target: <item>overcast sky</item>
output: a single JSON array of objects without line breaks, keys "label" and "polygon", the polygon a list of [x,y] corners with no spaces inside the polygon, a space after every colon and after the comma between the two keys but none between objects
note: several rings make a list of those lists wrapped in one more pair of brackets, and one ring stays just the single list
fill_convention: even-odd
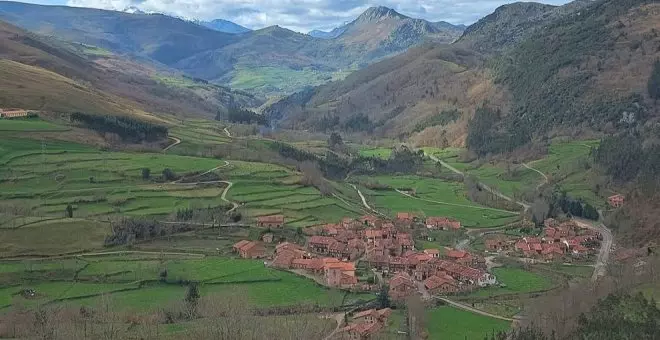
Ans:
[{"label": "overcast sky", "polygon": [[[219,18],[229,20],[253,29],[277,25],[301,32],[307,32],[313,29],[329,30],[353,19],[369,7],[379,5],[390,7],[407,16],[435,21],[445,21],[455,24],[471,24],[503,4],[514,2],[505,0],[329,0],[22,0],[27,2],[120,10],[130,6],[135,6],[145,11],[154,11],[189,18],[208,20]],[[557,5],[566,4],[569,0],[541,0],[541,2]]]}]

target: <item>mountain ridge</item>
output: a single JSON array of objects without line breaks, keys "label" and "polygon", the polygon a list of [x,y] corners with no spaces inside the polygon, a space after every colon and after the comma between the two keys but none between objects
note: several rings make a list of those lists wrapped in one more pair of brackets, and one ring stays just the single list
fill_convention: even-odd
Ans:
[{"label": "mountain ridge", "polygon": [[419,19],[411,19],[386,8],[375,8],[354,21],[336,39],[322,39],[280,28],[271,27],[239,34],[219,32],[184,20],[158,14],[146,15],[134,15],[118,12],[58,6],[46,6],[8,2],[0,2],[0,18],[27,29],[46,34],[56,34],[66,39],[101,47],[119,53],[146,57],[165,65],[185,72],[191,76],[242,89],[255,91],[264,95],[290,93],[311,85],[318,85],[341,77],[349,70],[358,69],[381,59],[401,53],[413,46],[429,41],[436,43],[450,43],[462,35],[462,29],[439,28],[435,24]]}]

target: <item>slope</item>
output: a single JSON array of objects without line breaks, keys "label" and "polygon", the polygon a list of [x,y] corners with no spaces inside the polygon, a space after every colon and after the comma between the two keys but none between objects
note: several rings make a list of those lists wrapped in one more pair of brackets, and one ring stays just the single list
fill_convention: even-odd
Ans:
[{"label": "slope", "polygon": [[[125,59],[88,45],[72,44],[32,34],[9,24],[0,21],[0,57],[4,58],[2,73],[7,76],[1,78],[0,83],[4,90],[0,94],[0,101],[4,107],[19,107],[29,109],[66,112],[78,111],[107,114],[145,114],[143,112],[213,116],[232,103],[253,104],[257,106],[260,102],[252,97],[215,86],[200,83],[199,88],[206,88],[206,92],[180,87],[172,86],[154,79],[162,71]],[[205,101],[204,96],[215,99]],[[53,86],[52,81],[61,86]]]},{"label": "slope", "polygon": [[267,111],[286,126],[304,126],[317,129],[346,128],[353,132],[356,120],[364,122],[359,130],[390,137],[409,137],[418,144],[436,146],[464,146],[468,135],[468,122],[477,108],[487,103],[490,108],[502,111],[498,121],[490,127],[508,137],[501,139],[502,143],[490,143],[484,153],[506,151],[537,138],[552,130],[578,128],[586,132],[603,128],[607,125],[616,127],[624,111],[642,116],[636,105],[649,106],[648,96],[643,93],[653,63],[658,57],[658,15],[655,7],[641,0],[619,2],[607,1],[579,1],[558,7],[529,3],[518,3],[504,6],[470,27],[457,42],[449,46],[432,46],[411,50],[401,56],[371,66],[357,72],[345,80],[307,91],[305,96],[292,96],[275,104]]}]

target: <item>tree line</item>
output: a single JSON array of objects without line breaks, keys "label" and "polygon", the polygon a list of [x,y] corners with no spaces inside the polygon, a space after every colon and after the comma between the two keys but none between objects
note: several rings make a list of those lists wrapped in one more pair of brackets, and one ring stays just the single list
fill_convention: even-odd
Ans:
[{"label": "tree line", "polygon": [[101,133],[111,133],[117,135],[123,140],[128,142],[137,143],[145,141],[150,142],[158,141],[167,138],[168,134],[168,129],[167,127],[127,117],[116,116],[98,115],[77,112],[70,115],[71,120],[79,123],[90,129],[94,130]]},{"label": "tree line", "polygon": [[238,108],[229,108],[227,113],[218,112],[215,120],[226,120],[233,123],[248,124],[255,124],[259,125],[268,126],[270,121],[266,115],[256,113],[250,110]]}]

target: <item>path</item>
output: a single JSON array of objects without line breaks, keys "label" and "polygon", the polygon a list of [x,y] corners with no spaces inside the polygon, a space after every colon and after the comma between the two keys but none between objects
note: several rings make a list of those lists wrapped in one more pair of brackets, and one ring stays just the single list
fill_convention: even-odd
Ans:
[{"label": "path", "polygon": [[[227,167],[231,164],[227,161],[223,161],[225,162],[225,164],[218,166],[198,175],[192,177],[187,179],[202,177],[203,176],[218,170],[225,167]],[[187,178],[182,178],[180,179],[172,182],[169,184],[183,184],[179,182]],[[198,184],[196,183],[182,183],[185,184]],[[203,182],[199,182],[197,183],[201,183]]]},{"label": "path", "polygon": [[465,174],[447,163],[433,155],[433,154],[425,152],[425,155],[434,161],[439,163],[443,166],[447,168],[453,172],[461,176],[465,176]]},{"label": "path", "polygon": [[508,213],[512,215],[516,215],[516,212],[501,209],[468,205],[447,202],[437,201],[416,197],[398,189],[395,189],[395,191],[407,197],[427,202],[439,204],[459,207],[470,208],[478,210],[488,210],[492,211]]},{"label": "path", "polygon": [[357,192],[360,197],[361,200],[364,207],[370,211],[381,216],[386,217],[387,217],[387,215],[380,212],[370,206],[369,205],[366,200],[365,196],[362,193],[357,187],[356,185],[352,184],[350,184]]},{"label": "path", "polygon": [[544,179],[544,181],[538,185],[537,185],[536,189],[539,190],[541,187],[549,182],[549,178],[542,172],[537,169],[536,169],[525,163],[521,164],[526,168],[535,172],[536,172],[541,175]]},{"label": "path", "polygon": [[170,145],[163,149],[163,152],[165,152],[174,147],[180,144],[181,144],[182,141],[179,138],[171,136],[168,136],[169,139],[174,140],[174,143]]},{"label": "path", "polygon": [[573,220],[581,227],[596,230],[602,235],[603,239],[601,243],[601,247],[594,267],[594,271],[591,279],[593,283],[598,280],[598,278],[605,275],[610,255],[612,251],[613,240],[613,236],[610,230],[602,223],[596,224],[590,221],[578,219]]},{"label": "path", "polygon": [[226,198],[226,196],[229,190],[233,185],[233,182],[227,181],[220,181],[223,183],[227,184],[227,186],[222,193],[221,198],[222,201],[232,204],[233,208],[226,212],[229,214],[236,210],[239,206],[236,202],[230,201]]},{"label": "path", "polygon": [[341,329],[343,325],[345,318],[345,314],[347,313],[337,313],[339,314],[330,315],[325,318],[329,319],[333,319],[338,322],[337,323],[337,327],[333,330],[334,331],[327,336],[322,340],[328,340],[333,338],[333,336],[337,334]]},{"label": "path", "polygon": [[437,299],[445,302],[450,305],[455,307],[461,309],[468,311],[485,316],[505,321],[513,322],[517,320],[489,313],[469,306],[464,304],[453,301],[443,297],[436,297]]},{"label": "path", "polygon": [[232,137],[228,129],[227,128],[226,126],[223,130],[227,136],[227,137],[232,138]]}]

